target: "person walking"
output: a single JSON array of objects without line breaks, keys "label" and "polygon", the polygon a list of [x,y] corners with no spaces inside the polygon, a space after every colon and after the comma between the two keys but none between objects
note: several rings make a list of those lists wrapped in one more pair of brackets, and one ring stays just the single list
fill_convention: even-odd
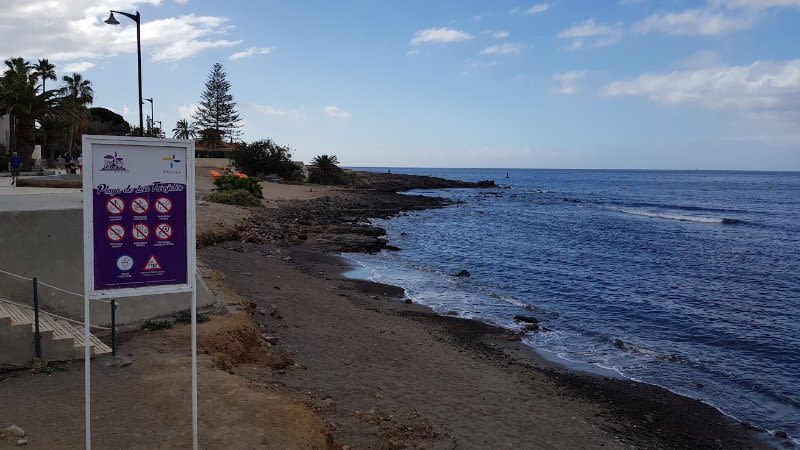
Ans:
[{"label": "person walking", "polygon": [[83,174],[82,173],[82,154],[78,156],[77,162],[79,170],[79,173]]},{"label": "person walking", "polygon": [[13,152],[8,164],[9,171],[11,172],[12,182],[12,186],[14,186],[20,174],[22,159],[19,157],[17,152]]},{"label": "person walking", "polygon": [[64,155],[59,155],[56,161],[57,169],[59,174],[65,174],[66,172],[66,161],[63,156]]}]

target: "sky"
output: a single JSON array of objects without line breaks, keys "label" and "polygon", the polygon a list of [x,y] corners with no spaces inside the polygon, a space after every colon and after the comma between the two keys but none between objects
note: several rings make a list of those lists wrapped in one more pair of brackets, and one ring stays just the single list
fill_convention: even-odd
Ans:
[{"label": "sky", "polygon": [[398,2],[371,0],[331,1],[159,0],[1,0],[0,7],[0,57],[50,58],[60,76],[78,71],[94,83],[95,105],[111,109],[138,124],[135,29],[132,21],[119,15],[120,26],[104,25],[109,9],[142,13],[143,97],[154,98],[155,118],[169,134],[178,119],[191,117],[213,63],[222,63],[242,116],[244,141],[268,138],[294,149],[293,159],[307,161],[318,154],[335,154],[345,166],[800,170],[800,0],[660,0],[447,1],[409,0]]}]

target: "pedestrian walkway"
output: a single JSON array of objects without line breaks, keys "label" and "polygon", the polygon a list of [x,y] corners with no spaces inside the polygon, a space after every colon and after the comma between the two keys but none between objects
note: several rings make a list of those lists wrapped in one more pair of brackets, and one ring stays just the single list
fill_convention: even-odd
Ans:
[{"label": "pedestrian walkway", "polygon": [[11,186],[11,177],[0,177],[0,211],[26,211],[48,209],[69,209],[82,208],[82,198],[81,189],[57,188],[19,187]]}]

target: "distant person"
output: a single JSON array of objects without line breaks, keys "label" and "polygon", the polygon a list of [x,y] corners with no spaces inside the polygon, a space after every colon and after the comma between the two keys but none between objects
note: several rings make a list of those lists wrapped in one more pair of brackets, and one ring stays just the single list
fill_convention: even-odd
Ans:
[{"label": "distant person", "polygon": [[64,155],[59,155],[56,161],[56,165],[58,173],[62,174],[66,173],[66,161],[63,156]]},{"label": "distant person", "polygon": [[79,168],[79,173],[82,173],[82,155],[79,155],[78,159],[77,160],[78,170]]},{"label": "distant person", "polygon": [[13,152],[9,160],[8,167],[11,173],[12,181],[12,187],[16,184],[17,179],[20,175],[22,160],[19,156],[17,152]]}]

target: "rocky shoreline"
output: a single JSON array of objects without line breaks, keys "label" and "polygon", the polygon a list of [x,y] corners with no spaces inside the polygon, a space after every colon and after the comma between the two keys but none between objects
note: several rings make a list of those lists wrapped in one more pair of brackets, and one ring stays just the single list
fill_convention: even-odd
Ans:
[{"label": "rocky shoreline", "polygon": [[[598,418],[611,423],[606,431],[623,436],[622,442],[641,448],[703,448],[726,449],[769,448],[764,433],[730,418],[702,402],[678,395],[657,386],[569,371],[547,363],[519,341],[522,332],[501,329],[473,320],[437,315],[416,305],[402,305],[402,294],[396,300],[399,310],[388,313],[444,331],[455,344],[505,367],[514,367],[515,376],[543,377],[560,389],[599,407]],[[491,188],[493,183],[466,183],[406,175],[368,174],[360,187],[339,188],[335,193],[311,200],[286,200],[272,208],[255,210],[246,225],[238,229],[237,248],[224,248],[238,252],[272,255],[257,248],[279,248],[275,254],[286,255],[285,259],[308,275],[328,280],[342,280],[341,273],[348,268],[343,260],[325,254],[348,252],[375,252],[394,249],[385,237],[385,230],[370,223],[369,218],[387,218],[410,211],[447,207],[454,202],[441,198],[397,193],[416,188]],[[234,258],[229,261],[230,266],[221,265],[216,268],[226,273],[237,267]],[[372,294],[366,302],[383,302],[383,296]],[[379,286],[367,289],[389,291],[393,289]],[[329,259],[321,266],[315,262],[321,258]],[[218,259],[225,256],[225,252],[214,254]]]}]

